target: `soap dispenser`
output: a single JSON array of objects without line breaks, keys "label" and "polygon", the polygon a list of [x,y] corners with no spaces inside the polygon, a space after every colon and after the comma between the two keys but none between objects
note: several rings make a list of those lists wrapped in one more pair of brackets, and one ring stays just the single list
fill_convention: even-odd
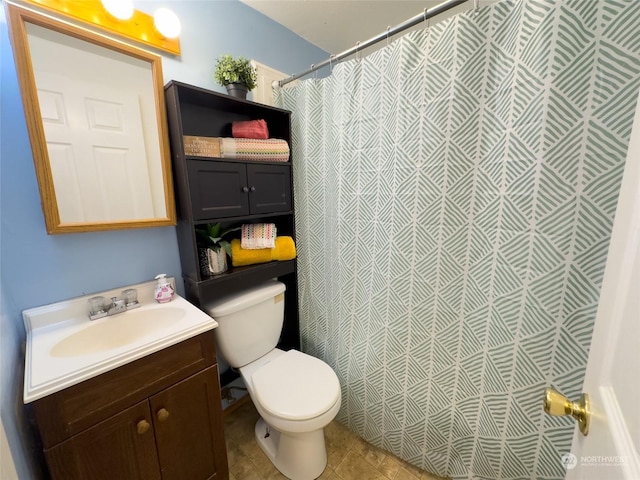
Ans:
[{"label": "soap dispenser", "polygon": [[166,277],[166,274],[160,274],[155,277],[158,281],[155,289],[155,298],[158,303],[164,303],[168,302],[172,300],[174,296],[174,288]]}]

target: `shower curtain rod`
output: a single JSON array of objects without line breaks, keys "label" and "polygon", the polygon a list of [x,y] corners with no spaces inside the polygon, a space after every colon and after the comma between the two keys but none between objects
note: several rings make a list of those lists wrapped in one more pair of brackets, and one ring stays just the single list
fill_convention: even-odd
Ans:
[{"label": "shower curtain rod", "polygon": [[331,56],[327,59],[318,64],[312,65],[307,71],[292,75],[282,80],[274,82],[274,86],[281,87],[289,83],[316,71],[326,66],[337,62],[377,43],[429,19],[470,0],[450,0],[429,9],[425,9],[423,13],[417,15],[396,26],[369,39],[339,54]]}]

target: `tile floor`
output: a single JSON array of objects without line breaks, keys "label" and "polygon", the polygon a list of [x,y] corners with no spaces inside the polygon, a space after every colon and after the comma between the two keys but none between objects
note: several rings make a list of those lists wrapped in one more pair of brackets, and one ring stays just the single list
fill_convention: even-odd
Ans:
[{"label": "tile floor", "polygon": [[[320,479],[333,480],[445,480],[421,470],[407,463],[391,454],[369,444],[336,421],[334,421],[324,429],[328,456],[328,464]],[[254,440],[254,428],[258,415],[249,397],[245,397],[225,412],[225,433],[227,446],[230,480],[259,480],[286,479],[271,463]]]}]

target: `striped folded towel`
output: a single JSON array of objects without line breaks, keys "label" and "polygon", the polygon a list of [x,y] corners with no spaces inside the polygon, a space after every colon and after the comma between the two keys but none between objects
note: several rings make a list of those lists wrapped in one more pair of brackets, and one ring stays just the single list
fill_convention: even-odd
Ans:
[{"label": "striped folded towel", "polygon": [[276,225],[272,223],[259,223],[255,224],[243,224],[241,231],[241,248],[256,250],[254,249],[274,248],[275,244],[275,239],[277,235]]},{"label": "striped folded towel", "polygon": [[290,152],[288,143],[284,140],[278,139],[259,139],[237,138],[220,138],[220,157],[225,158],[241,160],[268,161],[277,161],[284,162],[288,161]]},{"label": "striped folded towel", "polygon": [[184,135],[184,150],[186,155],[235,160],[261,161],[274,162],[289,162],[290,149],[287,141],[282,139],[261,139],[208,137],[190,136]]}]

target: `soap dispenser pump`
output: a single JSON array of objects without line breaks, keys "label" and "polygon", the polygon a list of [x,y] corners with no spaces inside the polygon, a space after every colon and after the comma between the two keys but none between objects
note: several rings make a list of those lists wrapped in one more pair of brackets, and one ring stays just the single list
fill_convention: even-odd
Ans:
[{"label": "soap dispenser pump", "polygon": [[166,277],[166,274],[160,274],[155,277],[158,281],[155,289],[155,298],[158,303],[164,303],[169,302],[173,299],[174,295],[174,288]]}]

